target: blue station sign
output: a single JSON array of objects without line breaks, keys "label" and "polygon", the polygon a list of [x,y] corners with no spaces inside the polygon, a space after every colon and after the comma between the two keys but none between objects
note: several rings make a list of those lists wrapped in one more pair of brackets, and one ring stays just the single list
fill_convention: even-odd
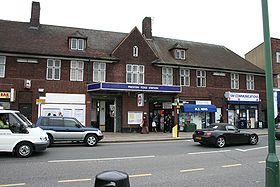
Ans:
[{"label": "blue station sign", "polygon": [[142,84],[144,85],[135,84],[117,83],[91,83],[93,84],[88,84],[87,89],[88,92],[91,91],[107,90],[116,91],[133,91],[152,92],[164,92],[177,93],[181,93],[181,87],[179,86],[172,86],[154,85],[150,85]]}]

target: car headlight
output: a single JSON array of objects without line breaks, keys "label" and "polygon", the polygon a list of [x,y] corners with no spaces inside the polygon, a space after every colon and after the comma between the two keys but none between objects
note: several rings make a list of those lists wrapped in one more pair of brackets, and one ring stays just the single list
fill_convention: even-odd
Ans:
[{"label": "car headlight", "polygon": [[98,136],[102,136],[103,135],[100,129],[99,131],[98,129],[97,134]]}]

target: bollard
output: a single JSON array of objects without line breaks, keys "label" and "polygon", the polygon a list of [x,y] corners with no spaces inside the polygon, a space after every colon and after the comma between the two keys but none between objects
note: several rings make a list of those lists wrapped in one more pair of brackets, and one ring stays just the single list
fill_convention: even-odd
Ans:
[{"label": "bollard", "polygon": [[130,187],[129,181],[129,177],[127,173],[115,170],[111,171],[105,171],[100,173],[96,175],[95,182],[95,186],[93,187]]}]

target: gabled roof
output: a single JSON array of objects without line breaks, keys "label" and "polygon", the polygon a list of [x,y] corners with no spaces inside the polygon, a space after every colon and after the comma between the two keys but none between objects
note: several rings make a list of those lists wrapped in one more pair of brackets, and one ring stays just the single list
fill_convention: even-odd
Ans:
[{"label": "gabled roof", "polygon": [[[195,42],[164,38],[160,37],[153,37],[153,40],[148,40],[149,45],[157,52],[157,56],[161,59],[155,63],[165,65],[170,65],[183,66],[193,68],[199,68],[216,69],[229,71],[233,71],[253,73],[258,73],[263,74],[264,72],[263,70],[252,64],[232,51],[223,46],[203,43]],[[175,47],[173,46],[178,46],[179,43],[181,48],[188,49],[186,53],[186,60],[176,60],[173,56],[169,51],[171,49]]]}]

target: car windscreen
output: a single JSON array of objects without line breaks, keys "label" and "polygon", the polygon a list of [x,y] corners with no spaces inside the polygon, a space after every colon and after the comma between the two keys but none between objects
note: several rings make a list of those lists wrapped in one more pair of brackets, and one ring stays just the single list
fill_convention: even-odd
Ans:
[{"label": "car windscreen", "polygon": [[34,127],[32,123],[32,122],[29,121],[23,114],[16,112],[15,114],[23,121],[24,121],[27,126],[32,128],[33,127]]}]

